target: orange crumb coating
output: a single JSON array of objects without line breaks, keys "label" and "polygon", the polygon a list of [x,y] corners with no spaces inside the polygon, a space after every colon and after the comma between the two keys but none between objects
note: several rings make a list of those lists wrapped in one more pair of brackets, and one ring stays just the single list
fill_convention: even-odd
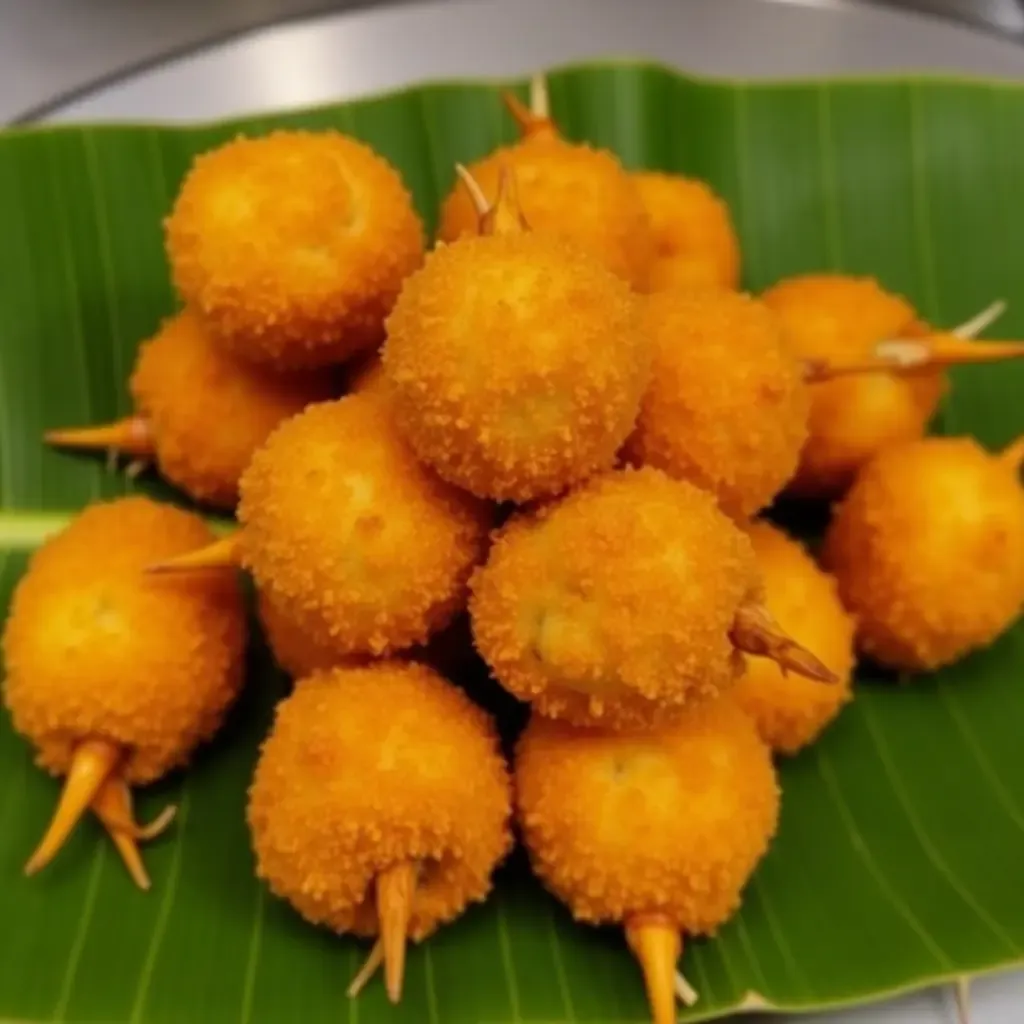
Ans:
[{"label": "orange crumb coating", "polygon": [[733,692],[737,702],[752,718],[763,740],[776,750],[790,755],[815,740],[851,699],[854,658],[854,620],[840,602],[835,579],[823,571],[800,543],[767,522],[754,522],[748,527],[765,589],[765,605],[784,631],[817,657],[838,676],[838,683],[825,684],[791,673],[784,674],[776,662],[764,657],[747,657],[745,670]]},{"label": "orange crumb coating", "polygon": [[470,608],[475,644],[499,682],[516,697],[531,702],[540,713],[579,724],[644,725],[678,715],[683,710],[732,686],[743,664],[728,636],[739,605],[758,593],[759,583],[751,541],[715,506],[714,498],[685,481],[675,481],[656,469],[644,468],[603,474],[559,503],[510,521],[495,541],[487,563],[473,575]]},{"label": "orange crumb coating", "polygon": [[[866,373],[810,384],[811,404],[808,439],[799,468],[788,490],[797,497],[822,498],[838,496],[849,486],[860,466],[888,444],[922,436],[946,389],[947,377],[940,369],[908,375]],[[808,362],[853,363],[871,359],[878,342],[920,336],[926,330],[905,298],[884,291],[875,280],[834,274],[816,274],[792,277],[775,285],[762,295],[762,300],[781,317],[787,341],[797,357]]]},{"label": "orange crumb coating", "polygon": [[651,292],[674,289],[737,289],[740,276],[740,255],[739,244],[729,208],[707,183],[696,179],[659,172],[636,172],[632,177],[648,215],[654,239],[654,258],[650,271],[648,288]]},{"label": "orange crumb coating", "polygon": [[129,386],[137,412],[148,421],[155,446],[156,461],[163,476],[198,501],[222,508],[234,508],[238,498],[238,481],[254,450],[259,447],[277,424],[314,401],[327,399],[338,391],[332,378],[323,372],[274,373],[236,359],[224,353],[200,318],[187,309],[168,320],[140,349]]},{"label": "orange crumb coating", "polygon": [[[498,150],[466,168],[488,198],[497,195],[501,168],[506,167],[515,175],[516,191],[526,223],[539,235],[563,237],[586,250],[620,278],[636,288],[645,288],[653,251],[651,231],[644,205],[634,182],[613,152],[573,143],[552,135],[538,135]],[[438,239],[447,242],[479,233],[479,217],[466,186],[457,181],[440,207]]]},{"label": "orange crumb coating", "polygon": [[[319,643],[296,622],[285,607],[276,603],[266,591],[257,593],[258,615],[265,639],[278,666],[292,679],[301,679],[316,672],[338,667],[366,664],[373,659],[368,655],[339,654],[333,646]],[[449,625],[431,635],[426,644],[408,648],[402,652],[403,658],[421,661],[447,677],[457,679],[474,655],[468,625],[461,613]]]},{"label": "orange crumb coating", "polygon": [[809,397],[802,370],[784,342],[779,321],[763,304],[748,296],[730,292],[664,292],[645,298],[642,326],[654,349],[653,371],[637,423],[626,449],[631,461],[654,466],[711,491],[728,514],[743,520],[769,504],[795,472],[807,433]]},{"label": "orange crumb coating", "polygon": [[1017,618],[1024,603],[1024,494],[1015,465],[987,453],[972,437],[950,437],[905,442],[886,449],[866,465],[836,511],[823,546],[823,562],[837,578],[842,599],[857,617],[860,649],[884,665],[910,671],[936,669],[992,642]]},{"label": "orange crumb coating", "polygon": [[181,296],[207,319],[226,348],[246,359],[284,369],[338,363],[381,342],[383,321],[407,275],[423,260],[424,229],[398,171],[367,145],[336,132],[277,131],[258,138],[238,138],[197,157],[183,181],[164,230],[173,280]]},{"label": "orange crumb coating", "polygon": [[355,656],[336,653],[333,645],[320,643],[316,635],[311,635],[290,615],[286,606],[277,602],[267,591],[259,591],[257,595],[257,614],[265,639],[277,665],[292,679],[298,679],[314,673],[358,660]]},{"label": "orange crumb coating", "polygon": [[366,393],[312,406],[279,426],[253,458],[242,479],[238,516],[242,524],[242,564],[253,573],[258,589],[285,609],[315,650],[330,651],[339,656],[393,652],[423,642],[465,605],[467,577],[483,556],[492,515],[490,507],[448,486],[418,463],[393,426],[386,403],[378,394]]},{"label": "orange crumb coating", "polygon": [[140,496],[91,505],[35,552],[15,590],[3,634],[4,700],[17,731],[37,748],[37,764],[54,774],[64,774],[76,745],[84,739],[105,739],[127,750],[122,776],[131,784],[145,784],[186,763],[196,745],[212,736],[241,687],[247,624],[238,580],[224,574],[155,577],[144,574],[144,567],[211,542],[213,534],[198,516]]},{"label": "orange crumb coating", "polygon": [[422,866],[412,902],[409,936],[418,942],[489,894],[494,869],[511,849],[511,783],[492,720],[463,693],[425,665],[385,660],[365,667],[337,668],[299,681],[293,694],[278,705],[272,731],[264,742],[249,792],[248,817],[259,877],[313,924],[367,936],[378,933],[372,887],[374,876],[403,861],[414,860]]},{"label": "orange crumb coating", "polygon": [[408,281],[388,321],[383,360],[397,421],[418,456],[447,480],[481,497],[522,502],[559,493],[598,470],[610,467],[634,424],[650,371],[650,345],[639,329],[639,309],[629,289],[588,254],[561,240],[528,233],[468,239],[438,248]]},{"label": "orange crumb coating", "polygon": [[712,934],[738,910],[743,889],[775,836],[781,796],[769,748],[761,741],[750,719],[727,696],[692,709],[681,721],[648,731],[585,730],[534,715],[518,742],[515,761],[516,810],[532,865],[545,886],[567,905],[576,919],[590,924],[621,923],[629,916],[652,914],[666,917],[680,930],[692,934]]}]

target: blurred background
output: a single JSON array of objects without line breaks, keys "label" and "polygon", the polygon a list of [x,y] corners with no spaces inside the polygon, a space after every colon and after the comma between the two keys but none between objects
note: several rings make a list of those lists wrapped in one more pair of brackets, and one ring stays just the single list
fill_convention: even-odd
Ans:
[{"label": "blurred background", "polygon": [[[269,79],[246,94],[238,81],[222,104],[286,105],[322,100],[324,88],[370,91],[397,83],[405,73],[518,73],[532,66],[625,49],[667,60],[693,55],[719,61],[715,43],[731,36],[728,72],[753,74],[838,72],[901,65],[1020,75],[1024,68],[1016,49],[1024,39],[1024,3],[1017,0],[711,0],[550,0],[540,7],[515,0],[440,0],[425,5],[408,0],[342,0],[334,4],[305,0],[0,0],[0,122],[38,118],[93,89],[129,74],[204,48],[236,50],[248,42],[265,44],[270,29],[291,44],[260,52],[274,61],[257,72],[234,65],[231,72]],[[401,8],[449,8],[444,31],[431,32],[408,11],[411,20],[401,21]],[[134,107],[83,107],[83,116],[134,116]],[[367,14],[378,14],[387,7],[379,32],[367,34]],[[331,49],[325,50],[310,42],[331,32]],[[342,44],[354,33],[358,35],[357,55]],[[158,106],[149,116],[165,114]]]}]

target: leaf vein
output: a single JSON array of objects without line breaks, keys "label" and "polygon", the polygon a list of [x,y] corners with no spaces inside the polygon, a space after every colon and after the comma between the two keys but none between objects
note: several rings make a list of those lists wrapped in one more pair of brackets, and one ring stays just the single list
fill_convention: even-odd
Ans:
[{"label": "leaf vein", "polygon": [[802,971],[777,920],[774,910],[759,876],[756,872],[752,879],[751,886],[752,890],[759,898],[766,923],[778,950],[791,974],[808,995],[813,992],[813,988]]},{"label": "leaf vein", "polygon": [[422,947],[424,958],[426,995],[427,999],[427,1007],[430,1024],[441,1024],[438,998],[434,974],[433,962],[430,950],[429,942],[425,942]]},{"label": "leaf vein", "polygon": [[989,782],[997,799],[1006,811],[1008,816],[1020,830],[1024,833],[1024,816],[986,754],[962,712],[955,694],[942,685],[939,689],[942,700],[950,712],[951,717],[964,739],[979,767]]},{"label": "leaf vein", "polygon": [[[738,86],[735,91],[732,118],[737,180],[738,220],[746,258],[747,276],[757,283],[761,284],[762,263],[755,233],[753,219],[750,214],[750,164],[746,130],[748,114],[745,89]],[[756,271],[749,268],[756,267]]]},{"label": "leaf vein", "polygon": [[[50,181],[55,207],[61,220],[63,229],[60,233],[60,246],[61,264],[69,298],[68,307],[71,312],[72,326],[71,332],[80,372],[78,381],[82,388],[83,414],[87,423],[94,422],[94,413],[91,397],[92,391],[88,360],[85,348],[85,334],[82,319],[80,295],[73,257],[69,244],[70,232],[67,225],[63,192],[52,158],[48,162],[50,169]],[[89,473],[91,495],[95,500],[99,495],[99,477],[97,469]]]},{"label": "leaf vein", "polygon": [[838,210],[838,189],[835,162],[833,153],[834,145],[832,129],[830,91],[828,83],[822,83],[817,90],[818,102],[818,145],[822,186],[825,235],[828,256],[832,269],[837,270],[842,266],[842,250],[840,224],[840,218]]},{"label": "leaf vein", "polygon": [[240,1019],[242,1024],[248,1024],[251,1018],[253,1006],[258,963],[261,952],[266,899],[265,890],[261,884],[257,889],[257,901],[256,910],[245,969],[241,1012]]},{"label": "leaf vein", "polygon": [[183,843],[189,808],[190,799],[188,791],[184,788],[187,782],[183,784],[177,819],[177,831],[169,871],[152,936],[140,974],[130,1016],[130,1024],[138,1024],[142,1019],[142,1015],[159,952],[164,937],[180,875]]},{"label": "leaf vein", "polygon": [[96,847],[87,883],[86,892],[78,927],[72,943],[65,972],[58,990],[58,997],[52,1017],[53,1022],[62,1021],[66,1015],[85,942],[94,911],[105,856],[106,846],[101,843]]},{"label": "leaf vein", "polygon": [[753,972],[758,982],[757,988],[763,993],[770,988],[767,979],[750,938],[744,917],[739,917],[738,922],[738,933]]},{"label": "leaf vein", "polygon": [[553,908],[549,906],[547,918],[547,928],[552,954],[552,960],[556,977],[563,1003],[567,1024],[573,1024],[577,1020],[568,978],[560,948],[560,942]]},{"label": "leaf vein", "polygon": [[911,153],[911,184],[913,219],[925,302],[929,318],[940,323],[942,319],[936,280],[932,234],[929,209],[929,191],[927,183],[927,162],[921,121],[920,92],[914,84],[909,84],[909,105],[910,123],[909,142]]},{"label": "leaf vein", "polygon": [[124,388],[123,340],[117,291],[114,284],[113,261],[113,250],[106,202],[100,185],[99,164],[94,135],[87,131],[82,131],[80,136],[83,142],[88,185],[94,208],[96,229],[99,239],[99,261],[102,272],[112,338],[113,357],[114,395],[120,395]]},{"label": "leaf vein", "polygon": [[714,1003],[718,1003],[718,998],[711,983],[704,960],[704,954],[708,947],[706,944],[696,946],[692,945],[684,945],[684,965],[687,961],[687,950],[689,954],[689,963],[695,966],[698,979],[696,983],[698,993],[702,999]]},{"label": "leaf vein", "polygon": [[512,1024],[519,1024],[521,1017],[520,1001],[515,972],[509,932],[500,896],[496,904],[496,914],[498,926],[501,957],[512,1016]]},{"label": "leaf vein", "polygon": [[955,965],[935,939],[898,894],[878,865],[859,829],[839,785],[838,780],[825,753],[819,745],[812,749],[816,754],[816,763],[826,785],[833,794],[841,818],[851,838],[853,848],[895,910],[918,936],[943,969],[950,972],[955,971]]},{"label": "leaf vein", "polygon": [[977,901],[936,848],[916,812],[901,779],[892,762],[887,746],[878,731],[873,712],[865,705],[864,716],[867,727],[897,799],[904,810],[909,824],[929,861],[984,925],[998,938],[1002,941],[1015,956],[1021,955],[1022,951],[1013,938]]}]

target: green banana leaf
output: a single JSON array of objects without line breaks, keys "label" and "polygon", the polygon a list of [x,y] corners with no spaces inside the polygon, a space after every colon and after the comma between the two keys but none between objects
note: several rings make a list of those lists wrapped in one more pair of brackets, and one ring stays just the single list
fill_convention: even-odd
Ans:
[{"label": "green banana leaf", "polygon": [[[351,1003],[343,992],[366,947],[309,927],[255,882],[243,811],[246,786],[274,702],[287,686],[255,638],[248,691],[223,733],[188,769],[141,796],[142,813],[179,801],[177,826],[145,851],[155,887],[136,892],[98,827],[86,820],[53,866],[30,880],[20,872],[52,809],[58,787],[33,767],[29,749],[0,718],[0,1016],[17,1022],[263,1024],[357,1021],[462,1024],[643,1021],[648,1017],[639,973],[616,931],[579,928],[530,876],[520,853],[501,871],[495,897],[411,953],[404,1003],[391,1009],[377,984]],[[803,1011],[851,1003],[1017,964],[1024,960],[1024,761],[1022,757],[1024,632],[1019,629],[950,670],[903,685],[865,674],[856,700],[818,745],[782,766],[784,804],[779,838],[749,887],[743,911],[713,940],[689,943],[682,966],[702,997],[683,1019],[710,1019],[746,1006]],[[951,326],[1001,296],[1011,302],[998,333],[1024,335],[1024,205],[1018,200],[1024,167],[1024,88],[963,80],[882,80],[771,84],[695,80],[656,66],[616,64],[563,69],[549,78],[553,110],[567,134],[616,149],[628,165],[686,172],[709,180],[730,202],[742,235],[746,285],[755,290],[793,272],[833,267],[873,275],[912,298],[929,320]],[[237,133],[283,125],[338,128],[366,139],[401,168],[429,225],[453,177],[453,162],[475,158],[513,135],[495,83],[432,85],[373,100],[239,122],[183,128],[119,126],[16,130],[0,136],[0,607],[4,606],[33,546],[89,500],[139,486],[172,497],[159,483],[132,484],[97,461],[47,451],[38,440],[43,427],[107,419],[128,412],[124,383],[138,342],[173,308],[159,225],[191,156]],[[1024,429],[1019,402],[1024,366],[959,369],[940,425],[997,446]]]}]

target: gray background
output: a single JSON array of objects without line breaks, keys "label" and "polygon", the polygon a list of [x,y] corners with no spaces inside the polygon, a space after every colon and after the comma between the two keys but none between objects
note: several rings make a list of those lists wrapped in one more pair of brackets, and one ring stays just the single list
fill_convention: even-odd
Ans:
[{"label": "gray background", "polygon": [[[27,116],[99,80],[221,38],[314,13],[399,5],[402,0],[385,5],[373,0],[342,0],[333,4],[315,0],[0,0],[0,122]],[[967,21],[994,33],[1024,37],[1024,4],[1018,0],[905,0],[884,5],[931,12]],[[805,0],[795,5],[836,13],[843,8],[868,6],[855,0]],[[661,9],[710,7],[716,0],[660,0]],[[946,45],[919,43],[916,52],[935,51],[934,59],[945,66],[953,59]],[[834,60],[852,57],[859,61],[860,46],[856,41],[829,50],[828,57]],[[400,45],[383,58],[395,67],[402,67],[413,46]],[[575,4],[551,0],[544,6],[552,15]],[[591,29],[577,24],[577,46],[589,42]],[[740,55],[755,47],[745,46],[740,32],[734,41]],[[657,42],[666,34],[655,31],[649,38]],[[978,67],[978,62],[964,55],[960,60]]]}]

